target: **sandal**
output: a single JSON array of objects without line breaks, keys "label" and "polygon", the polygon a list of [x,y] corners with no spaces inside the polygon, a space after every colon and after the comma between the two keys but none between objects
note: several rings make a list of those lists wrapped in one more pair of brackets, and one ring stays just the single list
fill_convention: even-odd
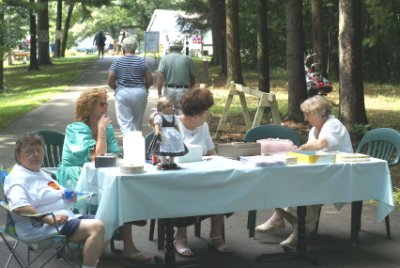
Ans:
[{"label": "sandal", "polygon": [[[177,254],[183,257],[185,257],[189,258],[194,256],[194,254],[190,248],[188,247],[187,243],[187,239],[182,239],[180,240],[174,240],[174,248]],[[178,248],[177,247],[178,242],[182,247]]]},{"label": "sandal", "polygon": [[122,256],[124,259],[132,261],[138,263],[146,263],[151,262],[151,257],[144,254],[145,253],[140,252],[136,252],[129,255]]},{"label": "sandal", "polygon": [[[230,254],[233,252],[230,246],[225,244],[224,239],[223,241],[222,237],[211,237],[211,242],[208,246],[213,249],[214,249],[218,252],[224,254]],[[222,240],[222,243],[217,243],[220,242],[221,242]]]}]

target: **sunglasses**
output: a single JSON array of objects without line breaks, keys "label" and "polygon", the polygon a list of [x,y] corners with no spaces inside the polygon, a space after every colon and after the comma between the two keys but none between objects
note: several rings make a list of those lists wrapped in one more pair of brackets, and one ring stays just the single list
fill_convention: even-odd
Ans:
[{"label": "sunglasses", "polygon": [[98,102],[98,104],[102,107],[108,106],[108,102]]}]

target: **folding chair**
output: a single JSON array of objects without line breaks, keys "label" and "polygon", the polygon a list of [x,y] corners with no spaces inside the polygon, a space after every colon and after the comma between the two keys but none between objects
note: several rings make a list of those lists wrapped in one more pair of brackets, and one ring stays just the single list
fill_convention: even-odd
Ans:
[{"label": "folding chair", "polygon": [[[10,209],[4,194],[3,186],[5,177],[3,172],[0,176],[0,226],[0,236],[10,253],[10,254],[5,265],[6,268],[11,264],[13,259],[21,267],[30,267],[34,264],[42,267],[55,258],[61,257],[72,267],[80,267],[80,265],[75,254],[68,245],[68,240],[66,236],[57,234],[42,240],[36,241],[28,241],[20,239],[16,233]],[[23,215],[30,218],[33,219],[44,216],[45,215]],[[53,215],[55,214],[49,213],[48,215]],[[57,233],[59,231],[56,226]],[[67,256],[66,252],[70,252]]]},{"label": "folding chair", "polygon": [[[369,131],[363,136],[356,150],[357,153],[363,153],[367,154],[372,157],[381,159],[386,160],[390,168],[396,165],[400,162],[400,133],[394,129],[388,128],[378,128]],[[361,201],[357,201],[352,203],[352,217],[355,216],[355,226],[351,227],[356,229],[357,235],[352,238],[354,244],[358,243],[358,233],[361,228],[361,218],[363,202]],[[385,217],[386,231],[386,235],[388,239],[391,239],[390,219],[389,220],[389,215]]]},{"label": "folding chair", "polygon": [[61,133],[53,131],[45,130],[37,131],[35,133],[42,137],[45,145],[45,153],[43,162],[42,169],[51,175],[56,180],[56,174],[58,166],[61,161],[64,141],[65,135]]}]

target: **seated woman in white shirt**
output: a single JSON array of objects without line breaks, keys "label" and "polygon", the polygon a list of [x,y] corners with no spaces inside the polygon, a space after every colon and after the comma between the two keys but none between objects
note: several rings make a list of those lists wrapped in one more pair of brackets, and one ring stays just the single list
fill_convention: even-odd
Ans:
[{"label": "seated woman in white shirt", "polygon": [[[182,115],[179,116],[179,131],[183,137],[184,144],[194,144],[202,146],[204,156],[216,155],[213,142],[210,134],[208,125],[206,121],[209,114],[208,109],[214,104],[213,95],[209,90],[203,89],[193,89],[184,95],[181,99]],[[224,215],[211,215],[211,228],[209,236],[211,240],[210,246],[221,253],[232,253],[232,249],[226,244],[222,237],[222,231],[224,220]],[[174,246],[177,253],[182,256],[187,257],[192,257],[193,253],[188,245],[187,236],[187,227],[178,227],[175,236]],[[177,224],[177,226],[184,226],[185,218],[181,218],[183,224]],[[206,217],[198,217],[201,219],[207,218]]]},{"label": "seated woman in white shirt", "polygon": [[[109,242],[104,240],[104,226],[102,222],[88,215],[79,217],[71,211],[67,209],[67,205],[63,197],[64,189],[61,185],[51,178],[51,176],[40,169],[41,167],[44,155],[44,143],[40,137],[34,134],[27,134],[17,140],[15,151],[14,151],[16,163],[9,175],[5,178],[4,185],[4,191],[11,209],[17,235],[22,239],[31,241],[44,239],[57,233],[56,225],[60,231],[60,234],[67,236],[70,242],[84,242],[83,253],[83,267],[96,267],[99,258]],[[38,214],[39,213],[53,212],[55,216],[48,215],[33,221],[25,217],[20,216],[20,214]]]},{"label": "seated woman in white shirt", "polygon": [[[304,114],[305,119],[312,127],[310,131],[307,143],[299,147],[299,150],[318,150],[328,152],[336,151],[353,153],[353,149],[349,133],[343,124],[331,114],[332,107],[329,101],[322,96],[317,95],[306,100],[302,103],[300,108]],[[295,246],[298,240],[298,230],[297,207],[284,209],[276,208],[272,216],[264,223],[256,227],[256,231],[261,232],[270,232],[278,230],[283,230],[285,226],[285,220],[294,228],[290,236],[279,244],[283,247]],[[321,205],[315,205],[313,206],[307,206],[306,219],[306,230],[310,232],[314,230],[319,217],[319,213]]]}]

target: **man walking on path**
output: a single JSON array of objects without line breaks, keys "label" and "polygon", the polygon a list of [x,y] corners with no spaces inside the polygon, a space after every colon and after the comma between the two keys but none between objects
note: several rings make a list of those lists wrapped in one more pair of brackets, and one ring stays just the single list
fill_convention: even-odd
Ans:
[{"label": "man walking on path", "polygon": [[95,36],[93,42],[93,44],[97,46],[98,58],[101,55],[102,58],[104,58],[104,50],[106,38],[102,31],[98,31]]},{"label": "man walking on path", "polygon": [[[182,96],[194,87],[195,83],[195,74],[192,59],[188,56],[181,54],[183,44],[181,40],[175,40],[170,43],[169,47],[170,53],[162,58],[159,64],[157,78],[157,82],[158,96],[169,96],[174,102],[174,106],[179,115],[181,112],[180,100]],[[164,92],[162,95],[162,89],[164,85]]]}]

